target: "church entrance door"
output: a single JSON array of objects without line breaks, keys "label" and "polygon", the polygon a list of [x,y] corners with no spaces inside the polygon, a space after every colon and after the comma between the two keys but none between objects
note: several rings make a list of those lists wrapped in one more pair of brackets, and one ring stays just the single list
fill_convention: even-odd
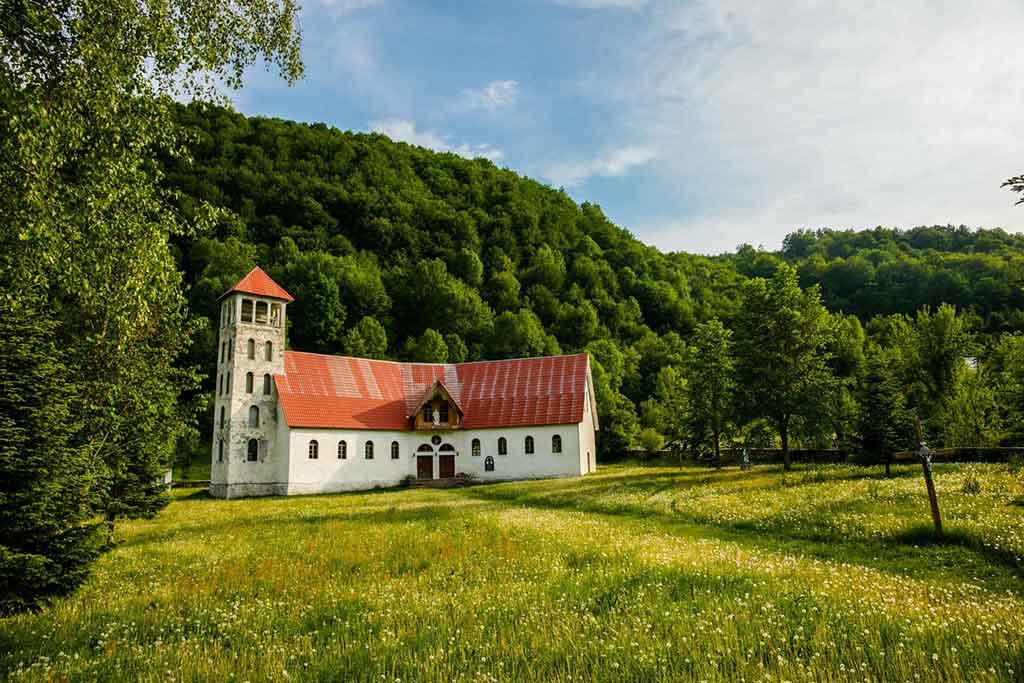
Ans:
[{"label": "church entrance door", "polygon": [[439,478],[452,478],[455,474],[455,456],[452,454],[439,454]]},{"label": "church entrance door", "polygon": [[433,460],[432,456],[421,456],[417,456],[417,477],[420,479],[433,479]]}]

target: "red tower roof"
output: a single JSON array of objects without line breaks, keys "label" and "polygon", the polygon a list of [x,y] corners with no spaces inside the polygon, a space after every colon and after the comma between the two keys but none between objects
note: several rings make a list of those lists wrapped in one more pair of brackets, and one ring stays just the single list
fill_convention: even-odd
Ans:
[{"label": "red tower roof", "polygon": [[256,266],[243,278],[231,288],[221,295],[218,300],[232,293],[244,293],[283,300],[287,302],[295,301],[292,296],[265,273],[260,267]]}]

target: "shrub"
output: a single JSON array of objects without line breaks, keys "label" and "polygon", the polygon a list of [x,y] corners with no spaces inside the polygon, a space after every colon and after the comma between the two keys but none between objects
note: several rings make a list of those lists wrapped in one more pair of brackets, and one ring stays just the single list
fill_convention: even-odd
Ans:
[{"label": "shrub", "polygon": [[976,495],[980,494],[982,490],[981,483],[976,474],[973,470],[968,470],[962,485],[962,493],[969,495]]}]

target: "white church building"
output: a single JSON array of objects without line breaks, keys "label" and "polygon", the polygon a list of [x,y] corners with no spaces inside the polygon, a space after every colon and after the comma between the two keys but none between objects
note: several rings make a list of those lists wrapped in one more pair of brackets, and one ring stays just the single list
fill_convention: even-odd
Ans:
[{"label": "white church building", "polygon": [[299,352],[286,349],[286,307],[294,299],[257,266],[221,297],[210,494],[224,498],[321,493],[395,486],[408,479],[444,479],[464,476],[479,480],[507,480],[580,476],[596,469],[595,433],[598,421],[588,354],[508,360],[440,364],[397,362]]}]

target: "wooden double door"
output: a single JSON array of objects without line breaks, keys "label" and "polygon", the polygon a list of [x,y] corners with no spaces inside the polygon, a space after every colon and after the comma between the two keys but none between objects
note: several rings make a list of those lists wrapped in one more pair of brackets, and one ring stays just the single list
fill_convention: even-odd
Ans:
[{"label": "wooden double door", "polygon": [[455,476],[455,454],[443,454],[438,455],[439,467],[439,478],[451,478]]}]

